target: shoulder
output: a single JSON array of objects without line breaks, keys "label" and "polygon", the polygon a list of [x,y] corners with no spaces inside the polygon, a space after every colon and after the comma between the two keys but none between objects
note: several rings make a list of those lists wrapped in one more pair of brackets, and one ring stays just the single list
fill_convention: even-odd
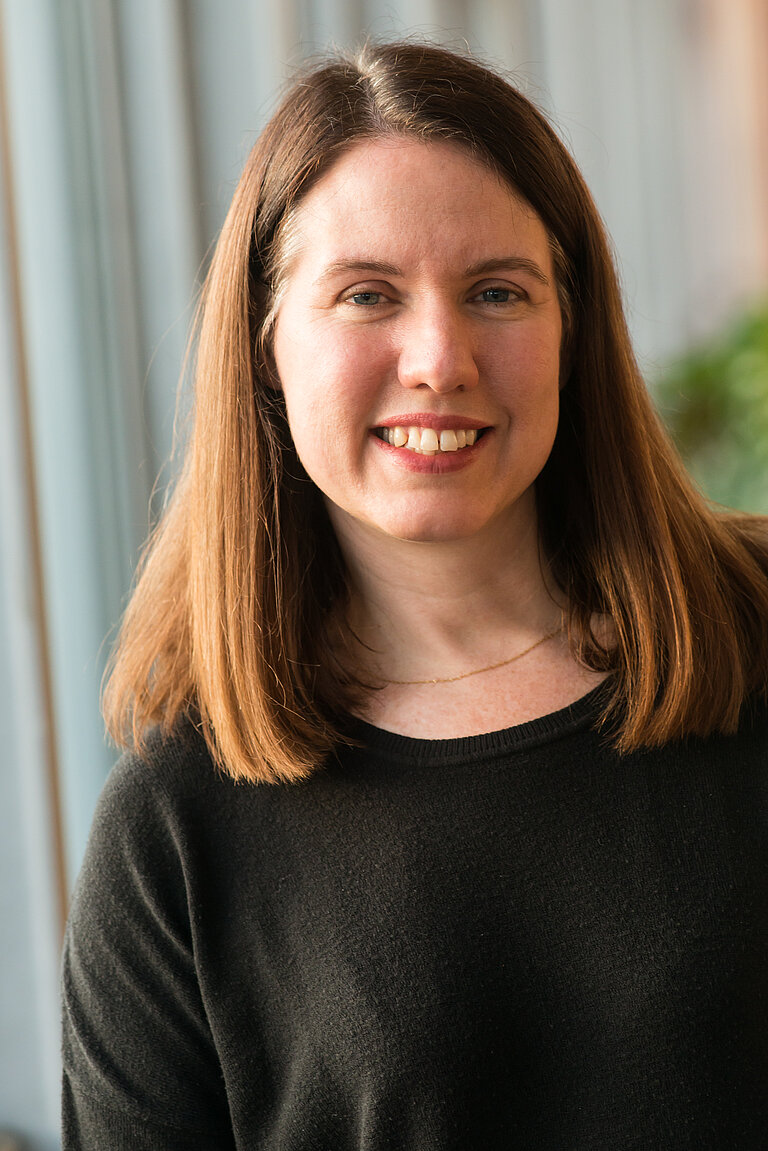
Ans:
[{"label": "shoulder", "polygon": [[191,794],[199,790],[205,790],[217,773],[204,739],[191,721],[183,719],[170,732],[158,727],[148,732],[143,747],[125,751],[118,760],[108,778],[101,796],[101,805],[119,802],[127,797],[138,798],[145,792],[158,796],[165,792],[172,793],[181,788]]},{"label": "shoulder", "polygon": [[237,880],[238,867],[246,867],[250,875],[269,865],[286,845],[301,836],[301,828],[328,814],[323,798],[323,773],[299,784],[237,782],[216,766],[200,731],[186,719],[169,732],[154,728],[141,749],[125,752],[112,769],[97,803],[85,856],[73,897],[70,924],[77,925],[83,915],[97,914],[107,919],[118,904],[144,916],[149,906],[174,918],[180,926],[190,915],[199,891],[221,890]]},{"label": "shoulder", "polygon": [[142,748],[126,751],[117,761],[106,781],[96,806],[91,833],[91,842],[105,836],[129,835],[131,831],[176,821],[182,811],[222,802],[237,786],[215,766],[203,737],[191,722],[183,720],[170,732],[157,728],[150,731]]},{"label": "shoulder", "polygon": [[97,802],[86,850],[71,900],[68,929],[69,939],[85,943],[99,933],[116,946],[127,925],[143,923],[149,933],[188,939],[190,930],[189,879],[191,865],[197,862],[211,826],[231,825],[236,816],[236,796],[244,791],[216,769],[202,736],[187,722],[170,733],[152,731],[141,751],[126,751],[115,764]]}]

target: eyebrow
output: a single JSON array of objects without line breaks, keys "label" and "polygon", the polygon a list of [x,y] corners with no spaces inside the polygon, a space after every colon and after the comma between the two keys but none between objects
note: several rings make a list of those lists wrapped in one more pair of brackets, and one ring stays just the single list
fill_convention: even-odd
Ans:
[{"label": "eyebrow", "polygon": [[[544,285],[549,286],[550,282],[549,278],[535,261],[519,256],[507,256],[480,261],[465,268],[462,275],[467,278],[508,269],[526,272]],[[335,261],[327,266],[315,282],[320,285],[338,273],[349,271],[366,272],[389,276],[402,275],[401,270],[395,265],[385,262],[373,260],[352,258]]]},{"label": "eyebrow", "polygon": [[549,278],[536,262],[525,257],[515,256],[510,256],[481,261],[466,268],[464,274],[468,278],[506,269],[523,271],[528,273],[544,285],[549,286],[550,282]]},{"label": "eyebrow", "polygon": [[353,258],[335,261],[326,267],[317,280],[317,284],[323,283],[338,273],[348,271],[372,272],[383,275],[394,276],[402,274],[397,266],[385,262]]}]

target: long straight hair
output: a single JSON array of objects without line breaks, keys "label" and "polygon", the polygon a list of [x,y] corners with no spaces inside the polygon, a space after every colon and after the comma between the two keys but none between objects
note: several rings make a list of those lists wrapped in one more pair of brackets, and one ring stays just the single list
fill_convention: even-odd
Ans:
[{"label": "long straight hair", "polygon": [[[149,728],[191,716],[203,731],[215,762],[237,780],[289,781],[307,777],[345,736],[345,716],[366,690],[337,655],[344,650],[347,573],[320,495],[304,472],[293,447],[270,353],[272,328],[285,278],[285,239],[301,199],[343,152],[362,139],[388,137],[451,141],[504,178],[535,210],[549,233],[564,324],[562,412],[553,452],[536,483],[542,545],[567,603],[569,642],[584,666],[613,673],[603,718],[619,751],[736,728],[746,697],[768,687],[768,585],[764,521],[713,510],[693,487],[654,411],[633,355],[608,242],[599,215],[578,169],[547,119],[513,86],[475,61],[428,44],[367,45],[357,56],[332,58],[300,74],[252,150],[228,213],[204,288],[197,333],[194,425],[182,473],[165,515],[147,547],[112,660],[103,704],[108,727],[117,742],[140,747]],[[606,647],[590,626],[596,612],[612,619],[616,641]]]}]

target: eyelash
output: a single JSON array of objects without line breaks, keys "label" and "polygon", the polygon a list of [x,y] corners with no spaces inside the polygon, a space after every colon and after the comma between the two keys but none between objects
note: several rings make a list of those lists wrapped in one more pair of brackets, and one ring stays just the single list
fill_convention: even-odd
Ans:
[{"label": "eyelash", "polygon": [[481,301],[492,306],[503,306],[511,302],[514,302],[522,298],[521,294],[511,288],[493,287],[482,289],[478,296],[482,297],[489,293],[498,293],[504,295],[506,298],[502,300],[490,300],[488,299]]},{"label": "eyelash", "polygon": [[[498,293],[507,297],[502,300],[485,299],[480,301],[494,307],[503,307],[510,303],[522,300],[525,294],[513,288],[499,287],[489,287],[481,290],[473,300],[484,296],[488,293]],[[346,297],[345,302],[361,308],[374,308],[385,299],[383,291],[356,291]],[[359,302],[361,297],[368,297],[365,303]]]},{"label": "eyelash", "polygon": [[[358,291],[353,293],[352,293],[347,297],[346,302],[353,303],[361,297],[377,297],[376,303],[380,303],[383,293],[376,291]],[[370,302],[364,304],[358,304],[358,306],[365,307],[372,307],[376,305]]]}]

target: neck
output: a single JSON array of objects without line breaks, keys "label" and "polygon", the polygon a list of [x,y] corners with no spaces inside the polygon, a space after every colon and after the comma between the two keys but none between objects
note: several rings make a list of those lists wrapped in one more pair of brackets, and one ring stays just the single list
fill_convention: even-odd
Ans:
[{"label": "neck", "polygon": [[492,524],[469,539],[426,543],[395,539],[356,522],[338,521],[334,524],[352,578],[351,627],[360,642],[354,654],[364,669],[391,679],[407,679],[459,672],[504,658],[556,628],[561,620],[562,596],[556,592],[540,552],[535,514],[517,515]]}]

